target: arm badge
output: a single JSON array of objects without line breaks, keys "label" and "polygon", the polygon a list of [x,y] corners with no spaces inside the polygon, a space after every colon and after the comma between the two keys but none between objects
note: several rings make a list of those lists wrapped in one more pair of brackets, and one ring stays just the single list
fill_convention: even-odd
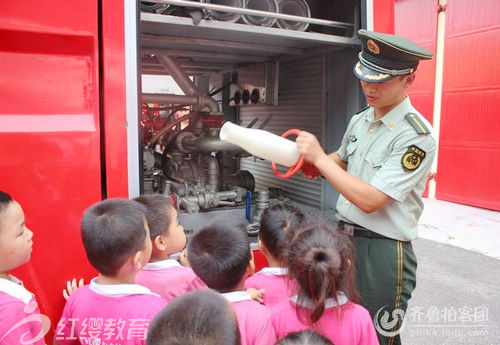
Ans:
[{"label": "arm badge", "polygon": [[418,168],[425,157],[426,153],[421,149],[416,146],[412,145],[413,146],[409,146],[407,151],[403,156],[401,162],[402,166],[405,171],[413,171],[417,169]]}]

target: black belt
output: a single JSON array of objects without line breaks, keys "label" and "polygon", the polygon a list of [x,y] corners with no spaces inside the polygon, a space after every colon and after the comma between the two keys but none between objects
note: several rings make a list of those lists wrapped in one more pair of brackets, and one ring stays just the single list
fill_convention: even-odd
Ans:
[{"label": "black belt", "polygon": [[338,225],[338,229],[343,233],[353,237],[360,237],[380,239],[384,239],[395,240],[388,237],[379,234],[363,227],[359,225],[355,224],[348,223],[343,221],[339,221]]}]

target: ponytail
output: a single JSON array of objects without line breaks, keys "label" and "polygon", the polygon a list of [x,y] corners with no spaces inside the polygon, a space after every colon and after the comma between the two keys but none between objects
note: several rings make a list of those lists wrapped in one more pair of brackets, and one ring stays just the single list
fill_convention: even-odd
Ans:
[{"label": "ponytail", "polygon": [[296,280],[300,288],[297,307],[298,315],[303,317],[305,309],[299,306],[304,305],[306,300],[310,300],[308,320],[313,323],[318,322],[325,310],[327,299],[332,298],[339,304],[338,296],[341,291],[351,300],[357,302],[358,296],[354,288],[352,261],[352,252],[349,245],[349,240],[321,221],[308,225],[295,235],[290,245],[288,260],[289,277]]}]

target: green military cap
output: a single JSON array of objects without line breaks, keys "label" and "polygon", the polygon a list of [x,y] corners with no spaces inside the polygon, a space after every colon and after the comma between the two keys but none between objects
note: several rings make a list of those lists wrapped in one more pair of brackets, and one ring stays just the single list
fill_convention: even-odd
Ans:
[{"label": "green military cap", "polygon": [[414,72],[420,60],[432,58],[432,53],[412,42],[404,38],[394,35],[374,32],[360,29],[358,33],[363,45],[362,50],[358,56],[359,61],[355,65],[353,69],[355,76],[363,81],[372,82],[383,82],[391,79],[399,75],[405,75]]}]

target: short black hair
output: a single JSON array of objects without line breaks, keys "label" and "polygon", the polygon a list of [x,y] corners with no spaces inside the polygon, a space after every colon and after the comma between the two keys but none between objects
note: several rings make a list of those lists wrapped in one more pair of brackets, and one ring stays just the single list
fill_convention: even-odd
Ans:
[{"label": "short black hair", "polygon": [[290,333],[286,336],[278,341],[275,345],[334,345],[329,339],[317,332],[309,329],[301,331]]},{"label": "short black hair", "polygon": [[260,221],[259,234],[259,238],[273,257],[281,262],[284,262],[286,258],[287,240],[291,235],[294,230],[301,226],[306,217],[302,211],[293,205],[284,204],[280,205],[274,205],[266,209],[263,213]]},{"label": "short black hair", "polygon": [[170,208],[172,203],[170,198],[160,194],[151,194],[147,195],[142,195],[133,199],[146,207],[146,217],[150,232],[150,238],[153,239],[159,236],[164,235],[171,224],[171,213]]},{"label": "short black hair", "polygon": [[7,193],[2,191],[0,191],[0,213],[4,211],[7,207],[9,203],[13,201],[12,197]]},{"label": "short black hair", "polygon": [[127,258],[134,253],[144,248],[146,234],[146,230],[144,224],[146,211],[145,207],[137,202],[130,200],[129,199],[110,199],[99,202],[93,205],[84,212],[81,223],[81,235],[88,259],[93,266],[100,273],[107,276],[114,276],[121,267]]},{"label": "short black hair", "polygon": [[246,227],[241,223],[226,218],[217,217],[212,224],[203,228],[194,234],[188,243],[188,259],[192,268],[197,275],[204,281],[207,286],[220,292],[230,292],[240,283],[252,258]]},{"label": "short black hair", "polygon": [[210,290],[196,290],[175,298],[154,318],[148,330],[147,339],[147,345],[240,345],[240,335],[238,325],[234,311],[229,302],[219,294]]}]

